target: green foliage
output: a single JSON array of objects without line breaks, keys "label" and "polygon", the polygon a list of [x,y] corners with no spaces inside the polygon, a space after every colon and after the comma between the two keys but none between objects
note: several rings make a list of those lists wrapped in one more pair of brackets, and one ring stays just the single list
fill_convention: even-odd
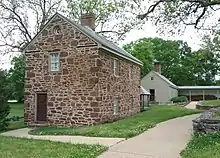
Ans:
[{"label": "green foliage", "polygon": [[23,55],[19,55],[21,56],[15,57],[13,58],[11,64],[14,66],[9,70],[7,82],[8,82],[9,89],[10,99],[15,99],[21,102],[22,101],[24,100],[24,85],[25,67],[25,56]]},{"label": "green foliage", "polygon": [[213,133],[215,134],[199,135],[194,135],[190,142],[188,144],[186,148],[181,154],[182,154],[182,158],[219,158],[220,156],[220,149],[219,151],[220,145],[220,133]]},{"label": "green foliage", "polygon": [[3,158],[27,158],[31,157],[32,158],[95,158],[107,149],[107,147],[99,145],[74,144],[65,143],[48,141],[44,140],[37,140],[20,138],[16,138],[0,136],[0,157]]},{"label": "green foliage", "polygon": [[131,43],[124,46],[124,49],[131,53],[134,56],[141,60],[144,64],[141,70],[141,77],[143,77],[150,72],[153,68],[152,64],[154,59],[155,59],[161,62],[162,74],[172,81],[174,83],[179,86],[184,85],[210,85],[215,84],[215,77],[220,69],[219,64],[219,55],[205,48],[197,51],[193,52],[186,42],[181,41],[177,41],[165,40],[158,38],[143,38]]},{"label": "green foliage", "polygon": [[188,98],[185,96],[180,96],[178,97],[174,97],[170,99],[173,103],[179,103],[184,102],[188,102]]},{"label": "green foliage", "polygon": [[6,127],[7,129],[8,123],[8,122],[6,118],[8,115],[10,111],[10,108],[7,102],[7,94],[8,96],[7,92],[6,77],[5,72],[0,70],[0,131],[5,129]]},{"label": "green foliage", "polygon": [[200,112],[201,111],[188,109],[182,107],[172,106],[153,106],[152,108],[147,111],[142,112],[132,116],[112,123],[108,123],[99,125],[82,127],[70,128],[48,127],[44,127],[34,130],[30,131],[30,134],[43,135],[81,135],[85,136],[104,137],[110,137],[129,138],[137,135],[141,133],[142,133],[148,129],[153,127],[158,123],[174,118],[178,117],[192,114]]}]

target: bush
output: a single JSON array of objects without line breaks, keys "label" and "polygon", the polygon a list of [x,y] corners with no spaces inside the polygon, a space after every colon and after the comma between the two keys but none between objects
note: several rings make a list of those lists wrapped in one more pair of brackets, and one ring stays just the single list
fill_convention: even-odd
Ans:
[{"label": "bush", "polygon": [[177,96],[179,97],[175,97],[171,98],[171,101],[174,103],[187,102],[188,102],[188,100],[186,96]]},{"label": "bush", "polygon": [[7,89],[6,79],[5,72],[0,70],[0,131],[5,129],[6,127],[7,129],[8,123],[7,117],[10,112],[10,108],[7,102],[7,92],[6,87]]}]

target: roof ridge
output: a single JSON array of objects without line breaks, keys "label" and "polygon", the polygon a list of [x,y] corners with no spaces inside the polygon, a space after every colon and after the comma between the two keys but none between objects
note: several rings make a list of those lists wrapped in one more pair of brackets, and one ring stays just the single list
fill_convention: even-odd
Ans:
[{"label": "roof ridge", "polygon": [[79,24],[74,21],[73,21],[68,18],[57,12],[48,20],[48,21],[44,26],[24,48],[23,51],[27,50],[26,49],[38,36],[47,26],[56,16],[58,16],[64,20],[65,20],[75,27],[83,33],[88,36],[102,46],[99,48],[102,48],[110,52],[115,55],[119,56],[130,61],[139,65],[143,65],[143,63],[139,60],[126,51],[122,48],[121,48],[117,45],[105,38],[106,37],[101,36],[94,31],[87,28]]},{"label": "roof ridge", "polygon": [[178,86],[176,85],[163,75],[153,70],[151,71],[154,73],[166,82],[170,85],[175,88],[178,88]]}]

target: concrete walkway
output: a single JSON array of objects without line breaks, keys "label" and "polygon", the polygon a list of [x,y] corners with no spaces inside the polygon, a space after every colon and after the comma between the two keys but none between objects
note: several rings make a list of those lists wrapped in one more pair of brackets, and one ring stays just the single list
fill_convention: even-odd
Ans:
[{"label": "concrete walkway", "polygon": [[196,109],[196,104],[199,102],[197,101],[193,101],[191,102],[187,105],[185,107],[189,109]]},{"label": "concrete walkway", "polygon": [[120,142],[126,140],[123,138],[109,138],[93,137],[75,136],[48,136],[50,135],[41,136],[29,135],[28,132],[32,129],[24,128],[22,129],[21,129],[10,131],[4,133],[0,133],[0,135],[7,136],[17,137],[24,138],[35,139],[39,139],[55,141],[68,143],[77,144],[98,144],[110,147]]},{"label": "concrete walkway", "polygon": [[110,147],[108,151],[102,154],[99,158],[180,158],[180,157],[179,153],[184,149],[191,136],[192,130],[192,120],[198,117],[199,115],[197,114],[195,115],[187,116],[170,120],[159,124],[155,127],[147,131],[140,135],[122,142],[111,147]]}]

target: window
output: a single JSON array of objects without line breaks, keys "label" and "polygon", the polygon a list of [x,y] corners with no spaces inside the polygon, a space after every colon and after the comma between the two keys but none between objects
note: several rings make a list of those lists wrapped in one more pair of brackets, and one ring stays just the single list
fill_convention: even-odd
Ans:
[{"label": "window", "polygon": [[115,76],[119,76],[119,63],[118,59],[114,59],[114,74]]},{"label": "window", "polygon": [[151,80],[154,80],[154,77],[151,77]]},{"label": "window", "polygon": [[50,70],[53,71],[59,71],[59,65],[60,67],[59,63],[60,65],[59,60],[59,54],[57,53],[51,53],[50,56]]},{"label": "window", "polygon": [[57,25],[56,27],[55,25],[53,32],[54,30],[54,34],[59,35],[61,33],[61,29],[59,25]]},{"label": "window", "polygon": [[119,97],[118,96],[114,96],[114,101],[113,114],[116,115],[118,114],[119,104]]}]

